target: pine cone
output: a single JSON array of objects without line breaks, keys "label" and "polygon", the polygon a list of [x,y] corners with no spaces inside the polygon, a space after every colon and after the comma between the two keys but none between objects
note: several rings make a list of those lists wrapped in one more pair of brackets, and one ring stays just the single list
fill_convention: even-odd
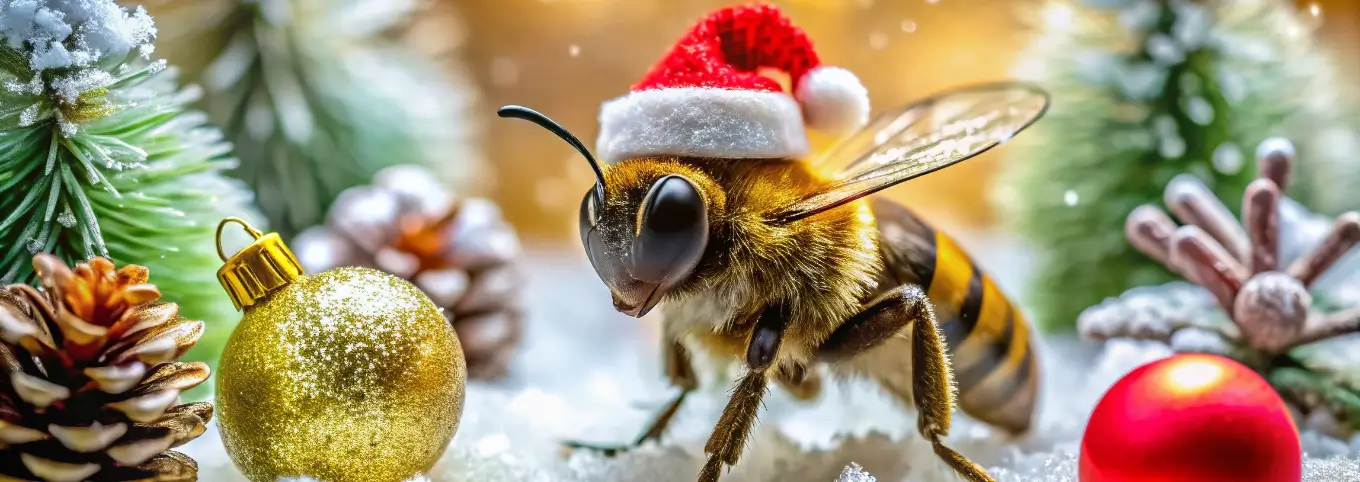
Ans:
[{"label": "pine cone", "polygon": [[306,270],[314,273],[341,266],[360,266],[378,269],[409,279],[443,309],[456,331],[465,354],[469,378],[492,379],[505,375],[509,359],[521,336],[523,316],[518,297],[522,283],[514,262],[520,255],[520,246],[513,228],[502,219],[498,206],[485,199],[455,199],[428,171],[416,166],[394,166],[377,174],[372,185],[352,188],[342,193],[331,208],[326,225],[305,230],[291,244]]},{"label": "pine cone", "polygon": [[190,457],[168,450],[202,435],[213,412],[211,403],[177,404],[180,393],[205,381],[209,375],[207,364],[174,362],[200,338],[205,324],[180,318],[175,303],[157,303],[161,293],[149,283],[147,268],[130,264],[116,271],[113,262],[100,257],[70,269],[58,257],[39,253],[32,262],[45,290],[15,284],[0,290],[0,480],[43,481],[196,481],[198,468]]}]

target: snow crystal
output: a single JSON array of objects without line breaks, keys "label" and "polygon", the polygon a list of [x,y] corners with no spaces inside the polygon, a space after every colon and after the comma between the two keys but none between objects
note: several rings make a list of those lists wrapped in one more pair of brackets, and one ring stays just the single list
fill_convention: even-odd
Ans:
[{"label": "snow crystal", "polygon": [[1079,195],[1073,190],[1067,190],[1063,196],[1063,200],[1064,204],[1070,207],[1077,205],[1079,199]]},{"label": "snow crystal", "polygon": [[1211,157],[1211,163],[1215,170],[1221,173],[1229,175],[1234,175],[1241,171],[1245,164],[1245,157],[1242,151],[1235,143],[1229,142],[1225,142],[1216,147]]},{"label": "snow crystal", "polygon": [[66,228],[72,228],[77,224],[77,220],[72,211],[68,207],[60,214],[59,214],[56,220],[62,226]]},{"label": "snow crystal", "polygon": [[1186,148],[1186,144],[1184,139],[1177,130],[1177,126],[1174,119],[1169,116],[1163,115],[1154,119],[1153,124],[1154,132],[1157,137],[1158,145],[1158,151],[1161,156],[1168,159],[1173,159],[1181,157],[1184,153]]},{"label": "snow crystal", "polygon": [[1146,31],[1154,27],[1161,13],[1161,7],[1158,2],[1144,1],[1133,1],[1129,7],[1121,11],[1118,16],[1119,23],[1131,31],[1139,32]]},{"label": "snow crystal", "polygon": [[1215,114],[1212,106],[1205,98],[1198,96],[1195,96],[1185,99],[1185,112],[1192,122],[1202,126],[1207,125],[1213,120]]},{"label": "snow crystal", "polygon": [[1088,83],[1103,84],[1109,81],[1111,74],[1117,71],[1117,61],[1118,57],[1097,49],[1081,49],[1072,56],[1073,70],[1080,79]]},{"label": "snow crystal", "polygon": [[1145,47],[1150,57],[1159,64],[1164,66],[1168,66],[1179,63],[1185,60],[1185,51],[1170,37],[1164,34],[1156,33],[1147,38]]},{"label": "snow crystal", "polygon": [[25,246],[31,254],[36,254],[43,251],[45,244],[42,240],[34,238],[29,238],[26,242]]},{"label": "snow crystal", "polygon": [[35,74],[33,78],[27,82],[18,82],[14,80],[8,80],[5,84],[5,89],[9,92],[16,94],[38,95],[42,93],[44,88],[43,80],[40,74]]},{"label": "snow crystal", "polygon": [[1082,3],[1088,6],[1100,9],[1111,9],[1111,10],[1124,8],[1140,0],[1082,0]]},{"label": "snow crystal", "polygon": [[863,471],[862,467],[852,462],[850,465],[846,467],[838,477],[836,482],[876,482],[876,478]]},{"label": "snow crystal", "polygon": [[1233,348],[1228,340],[1218,333],[1200,327],[1186,327],[1175,332],[1170,338],[1169,342],[1173,350],[1180,352],[1210,353],[1224,355],[1228,355]]},{"label": "snow crystal", "polygon": [[153,21],[142,6],[129,13],[111,0],[13,0],[0,3],[0,35],[12,49],[30,52],[30,67],[38,71],[56,68],[81,67],[106,59],[122,59],[135,48],[153,42],[156,32]]},{"label": "snow crystal", "polygon": [[1244,76],[1229,66],[1221,64],[1215,67],[1216,76],[1219,89],[1225,99],[1231,103],[1237,103],[1242,101],[1246,98],[1249,88]]},{"label": "snow crystal", "polygon": [[1153,98],[1161,94],[1164,85],[1167,73],[1165,69],[1152,63],[1134,63],[1119,67],[1116,73],[1118,82],[1122,92],[1127,97],[1134,100],[1144,100]]},{"label": "snow crystal", "polygon": [[33,125],[38,119],[40,113],[39,104],[32,104],[23,110],[20,115],[19,124],[20,127],[25,127]]},{"label": "snow crystal", "polygon": [[89,90],[105,86],[114,81],[113,76],[105,71],[93,68],[80,70],[70,75],[62,76],[53,80],[50,85],[60,100],[69,104],[74,104],[77,100],[79,95]]},{"label": "snow crystal", "polygon": [[[156,32],[152,19],[141,6],[129,12],[111,0],[0,0],[0,38],[9,47],[27,54],[29,68],[35,72],[58,70],[59,74],[46,76],[50,82],[44,86],[44,76],[39,74],[26,83],[6,81],[5,90],[34,96],[50,90],[59,102],[72,105],[83,92],[109,85],[116,79],[100,66],[119,63],[135,50],[144,56],[149,55]],[[21,125],[29,125],[37,121],[37,110],[23,112]],[[73,123],[60,122],[62,134],[72,135],[77,129]]]},{"label": "snow crystal", "polygon": [[1207,7],[1191,2],[1177,2],[1172,5],[1175,15],[1175,22],[1172,27],[1172,34],[1183,47],[1188,50],[1195,50],[1202,46],[1206,39],[1207,33],[1212,31],[1212,26],[1213,19]]}]

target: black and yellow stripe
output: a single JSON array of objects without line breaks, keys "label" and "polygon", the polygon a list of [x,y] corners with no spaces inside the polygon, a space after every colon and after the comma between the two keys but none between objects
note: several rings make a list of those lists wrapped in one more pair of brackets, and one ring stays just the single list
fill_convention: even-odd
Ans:
[{"label": "black and yellow stripe", "polygon": [[1016,432],[1027,430],[1034,410],[1038,380],[1037,361],[1031,342],[1031,330],[1026,320],[987,275],[977,268],[970,256],[948,236],[932,228],[906,208],[886,200],[872,200],[872,205],[879,225],[880,243],[890,281],[898,285],[910,283],[922,286],[934,305],[938,323],[946,340],[959,390],[961,408],[972,417]]},{"label": "black and yellow stripe", "polygon": [[935,263],[930,281],[925,287],[928,295],[935,305],[938,319],[952,357],[955,377],[959,387],[961,408],[975,418],[1018,432],[1028,428],[1033,410],[1035,390],[1034,354],[1029,342],[1030,330],[1023,315],[1016,310],[990,277],[981,272],[966,253],[948,236],[934,231]]},{"label": "black and yellow stripe", "polygon": [[929,226],[907,208],[883,199],[874,199],[869,201],[879,226],[879,245],[883,254],[886,274],[884,282],[891,286],[918,285],[929,295],[952,359],[953,375],[959,386],[959,404],[969,416],[1015,432],[1022,432],[1030,426],[1039,381],[1038,362],[1032,347],[1030,325],[990,278],[975,266],[971,258],[955,241]]}]

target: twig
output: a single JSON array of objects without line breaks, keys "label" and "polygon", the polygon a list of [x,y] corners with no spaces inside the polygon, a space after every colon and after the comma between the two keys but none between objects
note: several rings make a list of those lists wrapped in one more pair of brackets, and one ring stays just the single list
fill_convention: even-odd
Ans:
[{"label": "twig", "polygon": [[1287,189],[1291,180],[1291,172],[1296,150],[1292,143],[1285,138],[1274,137],[1265,140],[1259,144],[1256,154],[1258,170],[1258,176],[1263,179],[1269,179],[1282,191]]},{"label": "twig", "polygon": [[1305,287],[1309,286],[1341,257],[1360,241],[1360,213],[1349,212],[1337,217],[1327,238],[1314,250],[1293,263],[1287,270],[1289,275],[1299,280]]},{"label": "twig", "polygon": [[1198,226],[1191,225],[1178,228],[1172,238],[1171,260],[1183,270],[1194,273],[1194,280],[1213,294],[1226,312],[1233,313],[1233,303],[1247,276],[1246,269]]},{"label": "twig", "polygon": [[1246,259],[1250,251],[1250,240],[1240,224],[1228,209],[1199,179],[1191,175],[1181,174],[1172,179],[1165,190],[1165,202],[1168,207],[1184,224],[1197,226],[1220,244],[1235,259]]},{"label": "twig", "polygon": [[1171,239],[1177,227],[1174,221],[1160,209],[1151,205],[1144,205],[1137,208],[1128,216],[1125,226],[1126,237],[1135,248],[1164,265],[1169,269],[1183,276],[1188,276],[1179,267],[1173,264],[1170,259],[1171,247]]},{"label": "twig", "polygon": [[1360,332],[1360,308],[1351,308],[1346,310],[1310,317],[1299,337],[1294,340],[1291,346],[1298,346],[1319,341],[1325,339],[1356,332]]},{"label": "twig", "polygon": [[1278,202],[1281,196],[1280,190],[1274,182],[1268,179],[1257,179],[1247,186],[1244,197],[1243,212],[1243,223],[1250,238],[1251,246],[1249,259],[1242,260],[1250,266],[1250,273],[1253,275],[1276,269],[1278,261],[1279,239]]}]

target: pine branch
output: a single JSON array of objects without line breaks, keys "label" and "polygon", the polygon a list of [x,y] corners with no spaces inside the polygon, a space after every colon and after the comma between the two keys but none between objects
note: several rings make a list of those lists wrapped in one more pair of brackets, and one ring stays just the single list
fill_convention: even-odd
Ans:
[{"label": "pine branch", "polygon": [[150,5],[162,17],[174,19],[170,59],[205,57],[214,59],[192,78],[206,87],[208,94],[203,104],[212,121],[224,126],[242,164],[230,173],[253,187],[272,226],[286,237],[322,221],[329,204],[345,189],[369,182],[377,171],[395,164],[417,164],[433,168],[441,177],[468,176],[481,157],[469,141],[468,96],[436,64],[383,37],[384,32],[416,10],[415,0],[278,0],[267,2],[236,0],[164,0]]},{"label": "pine branch", "polygon": [[[205,116],[187,107],[197,96],[196,89],[179,90],[173,70],[149,59],[155,29],[145,11],[128,12],[114,7],[112,0],[81,2],[40,2],[28,9],[13,3],[0,4],[0,17],[14,22],[1,22],[0,87],[0,282],[34,282],[32,254],[52,252],[71,264],[104,255],[119,264],[138,264],[150,268],[167,300],[179,303],[183,315],[208,322],[208,338],[195,353],[195,359],[212,359],[238,316],[214,277],[220,263],[213,244],[216,221],[230,215],[256,217],[246,187],[221,175],[236,164],[220,131],[205,124]],[[63,12],[56,22],[39,20],[24,25],[21,19]],[[69,24],[59,22],[63,18],[90,19]],[[124,16],[121,21],[105,17],[114,11]]]},{"label": "pine branch", "polygon": [[1337,145],[1355,139],[1344,127],[1331,81],[1331,67],[1308,39],[1302,17],[1284,0],[1227,1],[1135,0],[1108,2],[1050,0],[1041,7],[1049,19],[1064,19],[1041,27],[1016,73],[1055,92],[1051,113],[1008,147],[1010,158],[998,200],[1020,231],[1040,249],[1041,262],[1032,290],[1037,323],[1048,329],[1069,331],[1081,310],[1136,286],[1168,282],[1176,277],[1128,244],[1123,235],[1123,219],[1142,204],[1163,205],[1162,188],[1175,176],[1186,172],[1199,178],[1237,214],[1241,192],[1253,177],[1251,148],[1270,136],[1284,136],[1296,141],[1305,160],[1290,196],[1326,212],[1353,206],[1339,195],[1360,186],[1350,149]]}]

